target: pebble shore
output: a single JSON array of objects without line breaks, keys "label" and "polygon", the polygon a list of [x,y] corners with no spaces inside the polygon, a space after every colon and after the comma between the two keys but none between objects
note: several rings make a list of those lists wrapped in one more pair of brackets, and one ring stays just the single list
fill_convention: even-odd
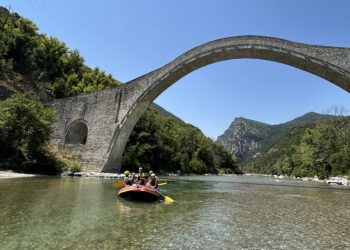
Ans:
[{"label": "pebble shore", "polygon": [[297,180],[305,182],[313,182],[326,183],[332,185],[337,185],[350,186],[350,181],[349,181],[347,176],[343,176],[331,177],[328,179],[324,179],[320,180],[318,176],[310,177],[299,177],[283,175],[276,175],[258,174],[243,174],[246,176],[256,176],[271,177],[277,179],[282,179]]}]

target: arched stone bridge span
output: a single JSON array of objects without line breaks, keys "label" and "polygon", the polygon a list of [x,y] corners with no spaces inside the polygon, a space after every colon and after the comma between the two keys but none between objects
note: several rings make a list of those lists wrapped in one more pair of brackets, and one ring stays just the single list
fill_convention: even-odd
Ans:
[{"label": "arched stone bridge span", "polygon": [[[63,151],[80,155],[84,170],[91,171],[118,172],[121,166],[122,155],[132,129],[145,111],[155,98],[182,77],[197,69],[216,62],[232,59],[247,58],[269,60],[289,65],[311,73],[325,79],[349,92],[350,92],[350,49],[325,46],[308,45],[270,37],[256,36],[241,36],[225,38],[207,43],[190,50],[164,66],[149,73],[128,82],[117,88],[56,100],[52,104],[57,113],[57,121],[53,126],[53,134],[50,142]],[[77,142],[75,145],[66,142]]]}]

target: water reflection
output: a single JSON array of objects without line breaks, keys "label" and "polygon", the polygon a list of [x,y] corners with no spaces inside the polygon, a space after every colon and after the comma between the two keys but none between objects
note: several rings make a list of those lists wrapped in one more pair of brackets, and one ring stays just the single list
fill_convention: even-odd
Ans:
[{"label": "water reflection", "polygon": [[124,199],[118,197],[116,200],[116,214],[118,217],[129,218],[133,217],[135,218],[140,217],[144,220],[148,221],[148,220],[152,219],[152,214],[157,213],[162,209],[163,204],[159,201],[148,202],[142,201],[135,201]]}]

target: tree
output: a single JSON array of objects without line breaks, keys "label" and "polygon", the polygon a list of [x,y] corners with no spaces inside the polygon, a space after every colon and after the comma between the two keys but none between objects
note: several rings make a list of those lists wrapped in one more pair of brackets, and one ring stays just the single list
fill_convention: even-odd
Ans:
[{"label": "tree", "polygon": [[[5,100],[0,102],[0,161],[3,168],[7,168],[26,171],[25,167],[29,165],[33,166],[44,165],[48,159],[48,155],[44,148],[46,143],[49,139],[50,130],[50,126],[54,119],[54,113],[52,109],[44,107],[40,102],[37,97],[27,94],[17,94]],[[50,166],[46,166],[48,172],[57,170],[55,164]]]}]

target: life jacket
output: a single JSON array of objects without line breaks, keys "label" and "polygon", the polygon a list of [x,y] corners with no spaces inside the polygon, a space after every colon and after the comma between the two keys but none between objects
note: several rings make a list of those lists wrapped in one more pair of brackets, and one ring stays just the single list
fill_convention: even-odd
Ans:
[{"label": "life jacket", "polygon": [[124,181],[125,185],[132,185],[132,178],[126,177],[125,176]]},{"label": "life jacket", "polygon": [[155,188],[158,188],[158,180],[156,176],[155,178],[151,179],[150,180],[150,185]]},{"label": "life jacket", "polygon": [[139,183],[142,185],[146,184],[145,183],[145,178],[144,173],[139,173],[138,178]]}]

